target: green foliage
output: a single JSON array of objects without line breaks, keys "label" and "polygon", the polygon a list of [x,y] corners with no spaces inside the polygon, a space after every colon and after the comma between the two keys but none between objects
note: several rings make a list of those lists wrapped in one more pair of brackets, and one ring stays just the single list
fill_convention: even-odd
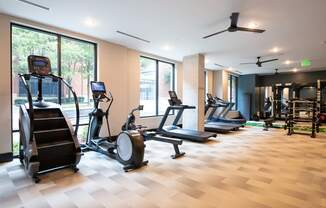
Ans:
[{"label": "green foliage", "polygon": [[94,46],[91,44],[86,44],[83,42],[76,41],[68,38],[62,38],[62,46],[61,44],[62,52],[62,60],[61,69],[65,79],[70,83],[72,79],[77,73],[81,75],[83,79],[89,79],[93,75],[94,63],[94,56],[95,58],[94,50]]},{"label": "green foliage", "polygon": [[13,27],[12,32],[12,65],[14,74],[23,73],[27,73],[28,69],[27,57],[32,54],[37,55],[45,56],[49,57],[52,62],[52,68],[57,70],[57,38],[56,36],[30,30],[19,27]]},{"label": "green foliage", "polygon": [[[58,65],[58,39],[56,35],[49,34],[19,27],[20,26],[14,26],[12,30],[12,57],[13,75],[20,73],[26,73],[28,69],[27,57],[30,55],[35,55],[46,56],[50,58],[53,72],[55,75]],[[63,37],[61,39],[61,72],[64,78],[70,83],[71,83],[73,77],[77,74],[83,78],[92,79],[94,64],[94,45],[79,41]]]},{"label": "green foliage", "polygon": [[171,78],[172,74],[171,71],[165,71],[164,74],[164,84],[169,85],[170,85],[170,82],[172,82],[172,76]]},{"label": "green foliage", "polygon": [[86,139],[88,131],[88,126],[80,126],[79,129],[78,134],[78,138],[80,143],[85,143],[86,141]]}]

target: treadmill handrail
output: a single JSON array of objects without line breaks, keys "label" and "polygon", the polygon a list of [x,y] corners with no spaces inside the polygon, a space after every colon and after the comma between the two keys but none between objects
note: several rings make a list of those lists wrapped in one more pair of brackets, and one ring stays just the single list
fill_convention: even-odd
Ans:
[{"label": "treadmill handrail", "polygon": [[185,109],[196,109],[196,107],[195,106],[183,105],[173,105],[168,107],[170,107],[170,108],[174,110]]},{"label": "treadmill handrail", "polygon": [[25,88],[27,92],[27,96],[28,100],[29,108],[30,131],[29,140],[31,141],[33,140],[34,126],[34,112],[32,96],[30,90],[28,83],[26,82],[25,75],[21,74],[18,74],[23,83],[23,85]]}]

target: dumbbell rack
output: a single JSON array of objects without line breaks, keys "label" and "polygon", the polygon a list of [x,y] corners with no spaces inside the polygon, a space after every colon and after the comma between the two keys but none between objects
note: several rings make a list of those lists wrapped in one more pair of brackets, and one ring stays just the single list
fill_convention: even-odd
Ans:
[{"label": "dumbbell rack", "polygon": [[291,135],[296,133],[301,134],[305,134],[301,132],[294,132],[295,126],[298,122],[303,123],[311,123],[311,131],[310,135],[313,139],[314,138],[316,137],[316,133],[319,133],[319,122],[317,117],[318,105],[317,107],[318,101],[316,100],[306,100],[294,99],[290,99],[288,102],[288,110],[286,122],[286,128],[288,131],[287,135]]}]

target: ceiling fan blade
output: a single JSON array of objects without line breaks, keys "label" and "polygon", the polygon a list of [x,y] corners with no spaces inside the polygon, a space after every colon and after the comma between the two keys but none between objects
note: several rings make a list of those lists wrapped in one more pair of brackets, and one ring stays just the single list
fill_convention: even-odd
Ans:
[{"label": "ceiling fan blade", "polygon": [[262,61],[259,63],[264,63],[271,62],[279,60],[280,59],[271,59],[269,60]]},{"label": "ceiling fan blade", "polygon": [[237,27],[238,20],[239,16],[239,13],[235,12],[231,14],[233,15],[230,16],[231,22],[231,27]]},{"label": "ceiling fan blade", "polygon": [[229,30],[226,30],[228,29],[221,31],[208,35],[202,38],[205,39],[206,39],[213,36],[223,33]]},{"label": "ceiling fan blade", "polygon": [[252,32],[257,33],[261,33],[265,32],[265,30],[259,29],[254,29],[242,27],[237,27],[237,31]]},{"label": "ceiling fan blade", "polygon": [[250,65],[255,64],[257,63],[240,63],[240,65]]}]

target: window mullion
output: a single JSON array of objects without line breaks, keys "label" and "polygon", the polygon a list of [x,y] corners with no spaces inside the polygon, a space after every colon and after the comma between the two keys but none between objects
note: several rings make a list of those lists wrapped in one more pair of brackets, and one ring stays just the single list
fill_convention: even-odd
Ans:
[{"label": "window mullion", "polygon": [[160,115],[159,114],[159,108],[158,110],[159,106],[159,62],[160,61],[156,60],[156,116]]}]

